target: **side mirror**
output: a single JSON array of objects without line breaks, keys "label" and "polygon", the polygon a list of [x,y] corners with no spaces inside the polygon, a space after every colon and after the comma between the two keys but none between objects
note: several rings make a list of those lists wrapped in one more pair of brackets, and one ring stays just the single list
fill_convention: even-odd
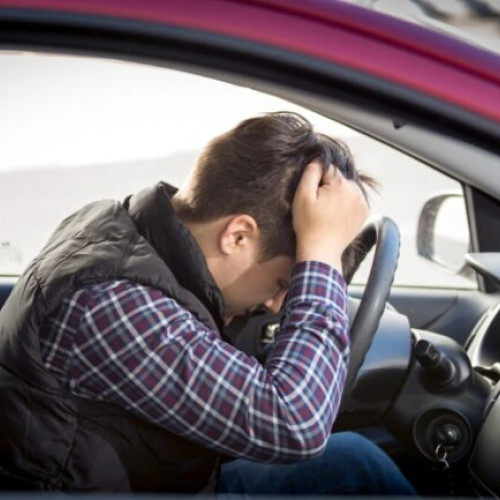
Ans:
[{"label": "side mirror", "polygon": [[417,232],[417,250],[419,255],[444,267],[457,274],[469,275],[470,271],[465,260],[465,254],[469,251],[470,243],[470,236],[465,203],[462,193],[458,192],[443,192],[434,196],[427,201],[422,208],[419,216]]}]

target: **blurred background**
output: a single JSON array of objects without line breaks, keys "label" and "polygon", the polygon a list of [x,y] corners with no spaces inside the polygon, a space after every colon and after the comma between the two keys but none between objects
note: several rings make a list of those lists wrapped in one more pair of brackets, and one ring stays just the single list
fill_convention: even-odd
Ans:
[{"label": "blurred background", "polygon": [[447,31],[493,51],[500,52],[500,0],[344,0],[350,3],[357,4],[361,6],[403,18],[412,22],[432,27],[437,30]]}]

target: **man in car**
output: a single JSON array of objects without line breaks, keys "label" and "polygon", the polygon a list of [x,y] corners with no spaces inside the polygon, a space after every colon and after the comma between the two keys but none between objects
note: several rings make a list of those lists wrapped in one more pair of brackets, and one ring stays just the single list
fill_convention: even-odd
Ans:
[{"label": "man in car", "polygon": [[[374,445],[355,433],[330,434],[339,406],[349,358],[346,288],[341,271],[342,254],[361,229],[368,214],[362,178],[355,169],[348,150],[339,142],[314,132],[310,124],[297,114],[275,113],[247,120],[213,141],[204,150],[186,187],[179,192],[162,182],[121,202],[103,201],[90,204],[64,220],[19,281],[0,314],[0,433],[0,474],[7,487],[45,490],[206,492],[264,494],[413,494],[412,488],[389,458]],[[234,317],[262,305],[283,315],[278,338],[264,365],[234,348],[224,336],[224,326]]]}]

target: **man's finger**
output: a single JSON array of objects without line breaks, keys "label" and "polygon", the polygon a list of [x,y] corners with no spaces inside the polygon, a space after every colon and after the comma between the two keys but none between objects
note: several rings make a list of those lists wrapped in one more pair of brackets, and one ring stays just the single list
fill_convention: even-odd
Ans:
[{"label": "man's finger", "polygon": [[[322,178],[322,184],[330,185],[334,182],[338,175],[339,176],[343,176],[342,172],[331,164],[329,164]],[[342,179],[338,178],[337,182]]]},{"label": "man's finger", "polygon": [[316,196],[324,172],[322,163],[317,159],[306,166],[303,173],[296,191],[296,195],[303,196]]}]

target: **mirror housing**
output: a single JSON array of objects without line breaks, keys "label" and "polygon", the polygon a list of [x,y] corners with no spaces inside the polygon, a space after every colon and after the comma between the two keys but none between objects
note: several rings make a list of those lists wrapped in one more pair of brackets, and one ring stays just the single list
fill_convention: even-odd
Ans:
[{"label": "mirror housing", "polygon": [[470,270],[465,260],[465,255],[470,249],[470,236],[464,197],[461,192],[447,191],[435,195],[425,202],[420,212],[417,229],[417,253],[422,257],[438,264],[457,274],[470,275]]}]

